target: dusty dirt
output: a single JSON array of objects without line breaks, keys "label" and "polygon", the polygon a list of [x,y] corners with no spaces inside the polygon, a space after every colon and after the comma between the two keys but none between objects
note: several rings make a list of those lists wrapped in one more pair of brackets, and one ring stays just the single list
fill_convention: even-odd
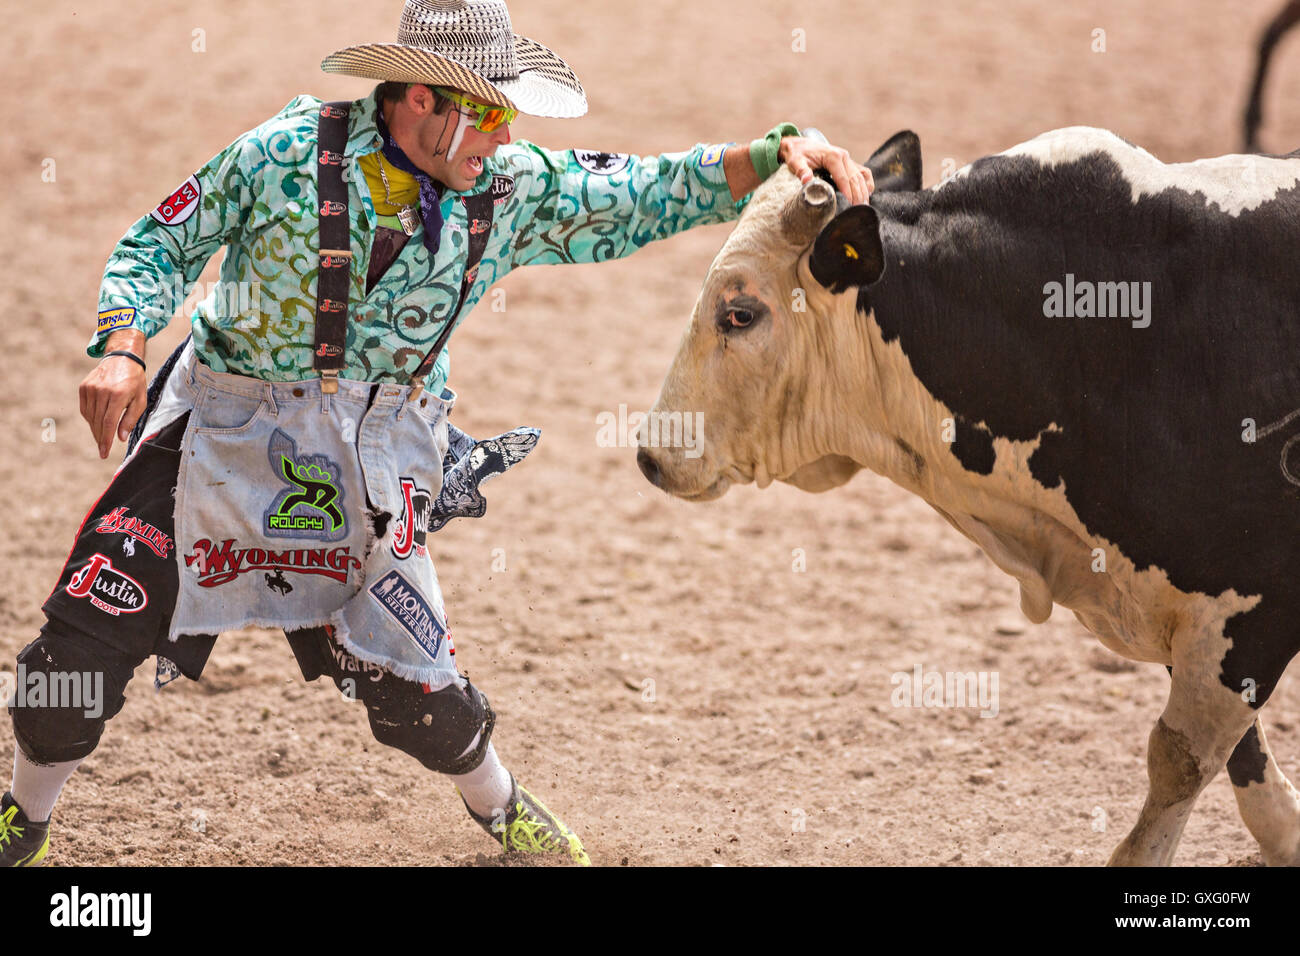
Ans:
[{"label": "dusty dirt", "polygon": [[[488,435],[522,422],[542,426],[545,438],[529,461],[489,486],[488,516],[454,523],[432,540],[462,663],[499,711],[497,745],[506,762],[581,833],[597,864],[1100,864],[1134,820],[1145,793],[1145,741],[1168,690],[1162,668],[1128,663],[1104,650],[1064,610],[1037,628],[1018,617],[1014,584],[919,500],[871,474],[827,495],[744,487],[707,506],[670,500],[643,481],[630,449],[597,447],[597,414],[652,404],[708,265],[729,227],[711,227],[664,242],[618,264],[519,271],[506,279],[507,313],[474,313],[453,343],[460,427]],[[1064,124],[1104,125],[1171,162],[1234,151],[1255,38],[1278,0],[1031,3],[1020,0],[929,0],[922,4],[724,0],[648,4],[515,0],[515,28],[561,50],[586,81],[593,109],[582,121],[521,120],[514,133],[545,144],[652,153],[759,135],[784,118],[815,125],[862,157],[903,126],[921,134],[929,185],[949,161],[958,165]],[[84,512],[114,467],[98,460],[76,407],[102,263],[124,228],[228,142],[303,91],[334,99],[363,95],[368,84],[319,73],[319,58],[348,42],[392,38],[401,3],[336,4],[329,23],[300,18],[301,3],[58,2],[10,9],[3,35],[3,129],[4,387],[0,392],[0,668],[37,632],[41,604]],[[445,781],[372,741],[362,712],[325,684],[304,685],[278,631],[224,635],[202,680],[152,692],[152,660],[136,674],[126,708],[70,783],[55,813],[53,864],[476,864],[498,860]],[[914,668],[999,673],[1000,712],[892,708],[890,674]],[[1207,788],[1187,829],[1177,862],[1218,866],[1259,860],[1223,775]],[[1282,150],[1300,139],[1300,33],[1281,46],[1267,104],[1265,143]],[[1264,713],[1275,752],[1293,780],[1300,779],[1300,687],[1291,675]],[[185,333],[180,319],[151,348],[159,357]],[[14,741],[4,720],[0,759],[7,767]],[[806,54],[791,51],[793,30],[806,30]],[[1106,53],[1091,52],[1096,28],[1106,30]],[[505,549],[506,571],[492,572],[493,549]],[[42,182],[44,160],[55,160],[56,182]]]}]

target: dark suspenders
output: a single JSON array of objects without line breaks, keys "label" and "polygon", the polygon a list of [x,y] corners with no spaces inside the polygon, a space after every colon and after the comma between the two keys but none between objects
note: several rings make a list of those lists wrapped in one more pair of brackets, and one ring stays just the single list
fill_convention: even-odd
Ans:
[{"label": "dark suspenders", "polygon": [[337,375],[344,364],[351,260],[348,208],[348,189],[344,179],[344,157],[348,128],[349,102],[333,102],[322,105],[319,116],[318,141],[319,257],[313,367],[322,377],[322,392],[337,393]]},{"label": "dark suspenders", "polygon": [[[345,101],[323,104],[320,110],[318,136],[319,258],[313,367],[322,377],[322,392],[336,393],[338,371],[344,367],[351,260],[348,207],[349,195],[343,172],[350,103]],[[492,189],[460,198],[466,207],[468,227],[467,262],[456,305],[446,320],[442,331],[411,377],[417,393],[445,346],[467,299],[490,236],[495,204]]]},{"label": "dark suspenders", "polygon": [[466,267],[456,306],[450,314],[440,335],[412,376],[411,383],[420,387],[431,370],[452,332],[477,275],[477,269],[487,246],[492,224],[495,202],[490,188],[482,193],[461,197],[466,209],[469,234]]}]

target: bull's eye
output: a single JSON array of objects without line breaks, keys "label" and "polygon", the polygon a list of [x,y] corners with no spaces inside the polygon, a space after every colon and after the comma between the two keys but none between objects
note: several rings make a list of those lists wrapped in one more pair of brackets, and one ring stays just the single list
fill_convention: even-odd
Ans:
[{"label": "bull's eye", "polygon": [[718,330],[724,335],[746,329],[767,319],[770,313],[768,307],[758,298],[751,295],[741,294],[720,301],[716,307],[715,320]]}]

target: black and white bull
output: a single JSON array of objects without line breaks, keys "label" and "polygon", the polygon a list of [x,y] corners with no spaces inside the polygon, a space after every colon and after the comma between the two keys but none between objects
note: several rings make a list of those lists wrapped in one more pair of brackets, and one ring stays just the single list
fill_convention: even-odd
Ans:
[{"label": "black and white bull", "polygon": [[1071,127],[973,163],[933,189],[920,190],[920,147],[913,133],[895,135],[869,162],[878,182],[871,206],[848,206],[819,178],[804,186],[783,169],[761,187],[712,265],[654,412],[702,412],[705,441],[695,454],[642,444],[637,460],[651,483],[688,501],[718,498],[731,484],[778,480],[824,492],[868,467],[920,496],[1020,583],[1022,611],[1035,623],[1047,619],[1055,602],[1071,610],[1104,645],[1127,658],[1170,666],[1172,692],[1148,740],[1149,793],[1138,822],[1110,858],[1114,864],[1169,864],[1197,795],[1227,763],[1243,819],[1270,864],[1300,864],[1300,796],[1277,767],[1257,717],[1300,645],[1300,273],[1300,157],[1234,156],[1168,165],[1105,130]]}]

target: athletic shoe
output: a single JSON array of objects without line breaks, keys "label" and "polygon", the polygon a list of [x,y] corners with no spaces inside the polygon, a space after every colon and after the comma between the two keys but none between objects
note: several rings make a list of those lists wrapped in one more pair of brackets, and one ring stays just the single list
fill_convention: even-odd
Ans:
[{"label": "athletic shoe", "polygon": [[0,867],[27,867],[40,866],[49,849],[49,820],[38,823],[29,821],[9,792],[5,792],[0,801]]},{"label": "athletic shoe", "polygon": [[494,818],[482,818],[466,805],[471,817],[502,845],[506,853],[537,854],[567,854],[572,861],[583,866],[590,866],[590,860],[578,836],[571,830],[539,800],[516,782],[512,776],[512,791],[509,811]]}]

